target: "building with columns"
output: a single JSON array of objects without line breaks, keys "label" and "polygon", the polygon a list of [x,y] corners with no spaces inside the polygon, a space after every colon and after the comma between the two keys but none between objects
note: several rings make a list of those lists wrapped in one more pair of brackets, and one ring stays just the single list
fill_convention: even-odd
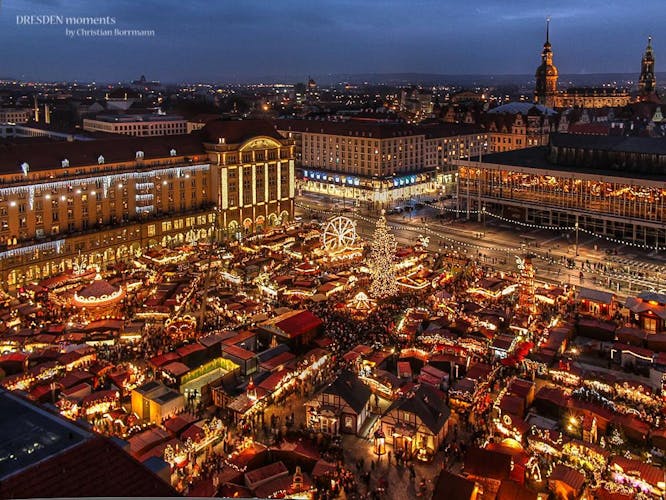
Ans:
[{"label": "building with columns", "polygon": [[244,234],[265,231],[268,227],[279,225],[293,218],[295,187],[294,142],[282,137],[271,122],[260,120],[228,121],[217,120],[208,123],[202,131],[205,148],[214,164],[218,167],[216,171],[219,177],[220,227],[225,228],[227,236],[238,237]]},{"label": "building with columns", "polygon": [[461,216],[479,220],[491,213],[496,217],[542,226],[559,227],[569,232],[575,227],[602,237],[651,249],[666,248],[666,182],[662,173],[666,167],[666,148],[662,139],[643,137],[599,136],[555,133],[551,135],[549,146],[525,149],[485,155],[482,162],[459,160],[457,208],[461,211]]},{"label": "building with columns", "polygon": [[87,262],[102,265],[129,258],[154,245],[168,246],[201,240],[237,238],[289,221],[293,215],[294,177],[293,143],[280,137],[270,122],[249,120],[230,122],[212,122],[197,134],[141,138],[127,137],[91,141],[25,142],[4,144],[0,149],[0,276],[9,287],[71,269],[78,256],[84,256]]}]

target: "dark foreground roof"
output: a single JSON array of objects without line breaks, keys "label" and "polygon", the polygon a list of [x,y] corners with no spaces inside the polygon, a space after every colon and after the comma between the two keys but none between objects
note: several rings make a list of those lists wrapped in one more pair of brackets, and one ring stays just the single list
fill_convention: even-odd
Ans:
[{"label": "dark foreground roof", "polygon": [[658,138],[634,136],[612,136],[553,133],[550,137],[550,144],[556,147],[566,147],[619,152],[644,153],[666,155],[666,138]]},{"label": "dark foreground roof", "polygon": [[107,497],[167,497],[178,496],[177,492],[110,440],[90,433],[70,422],[6,391],[0,391],[0,498]]},{"label": "dark foreground roof", "polygon": [[93,437],[83,443],[7,478],[0,483],[0,498],[38,498],[111,497],[172,497],[179,496],[175,490],[111,441],[101,437]]}]

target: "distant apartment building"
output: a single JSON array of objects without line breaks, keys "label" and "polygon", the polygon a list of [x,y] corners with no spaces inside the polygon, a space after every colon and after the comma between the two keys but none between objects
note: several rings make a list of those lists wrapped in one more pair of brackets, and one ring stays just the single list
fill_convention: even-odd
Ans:
[{"label": "distant apartment building", "polygon": [[433,111],[434,104],[432,92],[413,87],[412,88],[402,89],[400,95],[400,111],[421,119],[429,116]]},{"label": "distant apartment building", "polygon": [[93,139],[89,134],[79,133],[65,132],[52,129],[46,124],[37,124],[33,123],[27,124],[18,124],[0,123],[0,138],[35,138],[39,137],[47,139],[72,141],[76,140],[84,141]]},{"label": "distant apartment building", "polygon": [[431,196],[440,192],[441,183],[453,179],[452,160],[477,155],[485,151],[488,143],[488,135],[478,127],[458,124],[410,125],[396,122],[293,120],[277,120],[277,128],[284,136],[296,141],[297,177],[300,190],[344,199],[348,198],[372,208],[384,208],[399,201],[424,196]]},{"label": "distant apartment building", "polygon": [[0,149],[0,280],[9,287],[72,269],[76,259],[83,257],[88,264],[103,265],[132,258],[145,249],[156,245],[169,246],[190,242],[242,237],[287,222],[293,217],[294,182],[294,143],[280,137],[271,122],[258,120],[209,122],[198,134],[154,137],[122,137],[89,141],[9,142]]},{"label": "distant apartment building", "polygon": [[92,132],[101,132],[146,137],[153,136],[176,135],[184,134],[188,132],[187,122],[183,117],[175,115],[135,114],[102,114],[92,118],[84,118],[83,123],[84,130]]},{"label": "distant apartment building", "polygon": [[32,116],[33,110],[26,108],[0,108],[0,123],[24,124],[28,122]]}]

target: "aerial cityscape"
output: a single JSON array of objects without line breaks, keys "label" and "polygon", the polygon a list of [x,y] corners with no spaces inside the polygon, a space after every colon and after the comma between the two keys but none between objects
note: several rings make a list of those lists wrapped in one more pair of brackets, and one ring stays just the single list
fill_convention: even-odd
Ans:
[{"label": "aerial cityscape", "polygon": [[481,500],[666,500],[666,88],[665,7],[657,0],[634,1],[479,2],[303,0],[208,2],[8,0],[0,4],[0,312],[0,499],[128,497]]}]

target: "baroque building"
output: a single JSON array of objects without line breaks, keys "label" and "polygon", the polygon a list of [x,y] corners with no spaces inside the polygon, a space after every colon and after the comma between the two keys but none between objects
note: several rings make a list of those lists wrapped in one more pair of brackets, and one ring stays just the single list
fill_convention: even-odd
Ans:
[{"label": "baroque building", "polygon": [[653,97],[656,97],[656,80],[654,67],[655,62],[652,45],[652,37],[649,36],[647,46],[641,62],[641,71],[638,84],[639,90],[639,100],[652,100]]},{"label": "baroque building", "polygon": [[550,19],[547,20],[546,38],[541,55],[542,63],[537,69],[535,76],[536,80],[535,93],[535,103],[544,105],[551,108],[555,106],[555,100],[557,93],[557,89],[558,71],[556,67],[553,63],[553,54],[549,38],[549,29]]},{"label": "baroque building", "polygon": [[535,88],[534,102],[553,108],[579,107],[586,108],[615,107],[625,106],[630,103],[631,97],[627,90],[610,87],[578,88],[570,88],[562,91],[558,91],[558,71],[553,62],[553,53],[551,44],[549,40],[549,30],[550,18],[547,22],[546,39],[541,56],[542,62],[536,71],[535,76],[536,81]]}]

